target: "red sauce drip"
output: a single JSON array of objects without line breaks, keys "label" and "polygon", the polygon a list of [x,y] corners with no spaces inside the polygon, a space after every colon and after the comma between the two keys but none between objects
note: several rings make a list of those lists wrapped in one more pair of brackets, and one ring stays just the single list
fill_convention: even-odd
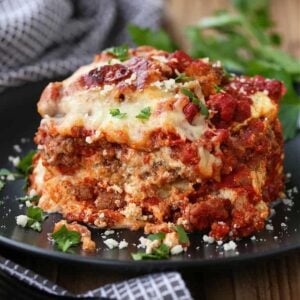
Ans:
[{"label": "red sauce drip", "polygon": [[121,64],[115,64],[113,65],[106,65],[100,68],[98,68],[91,70],[88,74],[83,77],[85,85],[88,87],[95,86],[100,86],[106,84],[115,84],[130,77],[132,73],[132,71],[130,70],[125,66]]}]

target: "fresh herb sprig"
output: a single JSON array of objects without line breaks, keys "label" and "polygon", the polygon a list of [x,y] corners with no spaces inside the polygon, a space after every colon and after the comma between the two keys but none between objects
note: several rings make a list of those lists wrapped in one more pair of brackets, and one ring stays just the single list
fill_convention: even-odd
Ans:
[{"label": "fresh herb sprig", "polygon": [[39,201],[40,197],[39,195],[29,196],[31,195],[27,195],[25,196],[16,198],[16,200],[22,203],[24,203],[28,201],[32,203],[37,203]]},{"label": "fresh herb sprig", "polygon": [[[33,206],[31,206],[27,208],[26,215],[20,215],[16,217],[17,224],[23,227],[31,228],[32,229],[36,231],[40,232],[42,228],[42,223],[47,217],[39,207]],[[20,219],[22,219],[22,222],[20,222]]]},{"label": "fresh herb sprig", "polygon": [[112,47],[105,50],[108,53],[110,53],[116,56],[116,58],[122,62],[123,61],[127,60],[129,56],[129,54],[128,49],[129,51],[128,45],[125,44],[117,47]]},{"label": "fresh herb sprig", "polygon": [[18,171],[24,176],[25,181],[25,185],[23,189],[25,190],[28,188],[29,182],[29,175],[31,174],[32,170],[33,158],[36,153],[36,151],[35,150],[31,150],[22,158],[17,166]]},{"label": "fresh herb sprig", "polygon": [[111,110],[110,108],[110,112],[111,116],[116,117],[114,118],[122,119],[126,117],[127,115],[127,113],[121,113],[120,109],[116,108],[112,108]]},{"label": "fresh herb sprig", "polygon": [[180,90],[184,95],[188,96],[190,100],[200,108],[202,114],[207,117],[209,114],[209,113],[208,109],[204,103],[197,98],[195,94],[190,91],[190,90],[184,88]]},{"label": "fresh herb sprig", "polygon": [[141,120],[144,121],[149,119],[151,115],[151,108],[149,107],[144,107],[146,108],[142,109],[138,115],[136,115],[136,119],[137,118]]},{"label": "fresh herb sprig", "polygon": [[182,225],[177,225],[176,224],[175,229],[178,235],[179,242],[182,244],[189,244],[189,238],[187,234]]},{"label": "fresh herb sprig", "polygon": [[148,254],[149,253],[141,252],[133,253],[131,254],[133,259],[136,260],[149,260],[147,259],[153,260],[168,259],[170,255],[170,249],[167,245],[162,243],[159,247],[153,250],[153,252]]},{"label": "fresh herb sprig", "polygon": [[185,82],[193,80],[193,77],[188,76],[184,73],[177,73],[177,77],[175,78],[175,82]]},{"label": "fresh herb sprig", "polygon": [[81,236],[79,232],[72,230],[68,230],[66,226],[62,224],[62,227],[51,235],[58,249],[63,252],[67,252],[68,251],[70,247],[78,245],[81,241]]}]

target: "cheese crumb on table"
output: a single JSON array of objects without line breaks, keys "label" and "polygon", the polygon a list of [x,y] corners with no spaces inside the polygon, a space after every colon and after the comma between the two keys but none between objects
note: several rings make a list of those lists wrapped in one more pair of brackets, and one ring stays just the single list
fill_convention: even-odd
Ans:
[{"label": "cheese crumb on table", "polygon": [[24,227],[26,226],[28,221],[28,217],[25,215],[18,215],[16,218],[16,224],[20,226]]},{"label": "cheese crumb on table", "polygon": [[112,238],[105,240],[104,243],[109,249],[112,249],[118,247],[119,245],[118,241],[117,241],[114,239],[110,239]]},{"label": "cheese crumb on table", "polygon": [[226,251],[235,250],[237,246],[237,244],[233,241],[229,241],[229,242],[224,244],[223,247],[224,247],[224,251]]}]

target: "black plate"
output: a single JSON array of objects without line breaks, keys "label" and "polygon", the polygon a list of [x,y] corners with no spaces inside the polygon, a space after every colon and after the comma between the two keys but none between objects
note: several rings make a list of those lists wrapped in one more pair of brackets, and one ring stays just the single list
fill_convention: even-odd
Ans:
[{"label": "black plate", "polygon": [[[24,213],[25,207],[21,208],[15,198],[23,194],[22,189],[23,184],[22,179],[8,183],[0,195],[3,200],[0,212],[0,243],[9,247],[31,253],[71,262],[76,262],[111,267],[118,267],[122,266],[134,269],[152,269],[196,267],[207,265],[226,264],[230,262],[237,262],[276,254],[290,250],[300,248],[300,205],[298,193],[294,195],[294,205],[291,209],[288,205],[281,203],[275,206],[276,214],[272,217],[273,231],[266,230],[256,235],[256,240],[246,239],[239,241],[236,250],[224,252],[222,248],[215,245],[208,245],[202,242],[202,234],[194,234],[190,236],[191,246],[185,254],[172,257],[169,261],[132,261],[129,253],[138,251],[134,245],[138,243],[138,239],[143,232],[132,232],[125,230],[120,230],[110,237],[120,240],[124,239],[129,242],[129,247],[121,250],[115,249],[110,251],[103,243],[103,230],[92,230],[93,239],[97,242],[97,252],[92,254],[83,253],[78,247],[74,249],[74,254],[66,254],[55,250],[46,235],[52,231],[54,222],[60,219],[59,215],[52,215],[43,223],[43,231],[39,233],[16,226],[15,216]],[[12,145],[19,144],[23,150],[23,154],[34,147],[32,141],[24,144],[20,142],[21,138],[32,138],[39,123],[39,117],[36,112],[36,103],[42,90],[46,83],[37,83],[10,90],[0,95],[0,138],[1,144],[0,167],[13,168],[8,161],[8,155],[18,156]],[[296,186],[300,189],[300,134],[298,137],[286,144],[286,151],[285,170],[293,175],[288,188]]]}]

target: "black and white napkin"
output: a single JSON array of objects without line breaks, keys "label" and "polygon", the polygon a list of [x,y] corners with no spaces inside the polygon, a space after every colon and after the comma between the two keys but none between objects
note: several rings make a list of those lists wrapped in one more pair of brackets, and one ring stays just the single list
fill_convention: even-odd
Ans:
[{"label": "black and white napkin", "polygon": [[127,23],[133,23],[143,27],[158,28],[160,21],[162,4],[161,0],[53,0],[49,1],[41,0],[0,0],[0,92],[9,87],[21,85],[25,83],[63,76],[73,71],[82,65],[91,61],[95,53],[107,47],[130,41],[127,31]]},{"label": "black and white napkin", "polygon": [[69,292],[63,288],[55,284],[43,277],[5,258],[0,256],[0,270],[5,273],[18,280],[49,295],[50,296],[58,296],[82,298],[90,298],[88,299],[99,297],[107,299],[116,299],[157,300],[161,299],[170,300],[188,300],[192,299],[191,295],[179,273],[175,272],[156,273],[135,278],[118,283],[110,284],[104,286],[81,294],[75,295]]}]

